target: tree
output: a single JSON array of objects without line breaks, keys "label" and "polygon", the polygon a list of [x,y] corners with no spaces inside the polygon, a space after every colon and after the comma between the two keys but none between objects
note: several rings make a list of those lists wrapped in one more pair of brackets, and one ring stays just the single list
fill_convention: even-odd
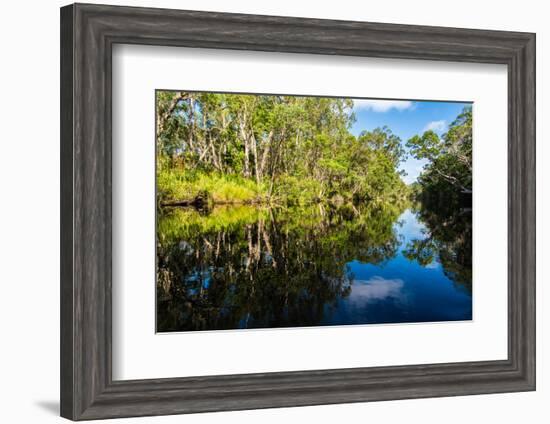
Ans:
[{"label": "tree", "polygon": [[357,138],[349,131],[355,119],[352,99],[265,95],[250,95],[215,93],[163,92],[157,94],[157,145],[159,172],[169,174],[158,179],[158,183],[170,182],[172,189],[160,186],[159,195],[168,196],[191,191],[177,187],[190,181],[220,175],[254,181],[265,199],[286,198],[285,191],[296,192],[289,184],[301,187],[315,188],[316,194],[303,193],[310,200],[327,200],[337,195],[347,201],[363,201],[388,197],[405,191],[398,168],[405,155],[400,139],[387,128],[364,132]]},{"label": "tree", "polygon": [[429,162],[418,180],[425,191],[430,191],[434,192],[439,190],[470,193],[472,189],[472,111],[471,107],[466,107],[450,126],[448,131],[441,138],[434,131],[427,131],[421,135],[416,135],[407,141],[407,145],[410,149],[411,154],[418,159],[427,159]]}]

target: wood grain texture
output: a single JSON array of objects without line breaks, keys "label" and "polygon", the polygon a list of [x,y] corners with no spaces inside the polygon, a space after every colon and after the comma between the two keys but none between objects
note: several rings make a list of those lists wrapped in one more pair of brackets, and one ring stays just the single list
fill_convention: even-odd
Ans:
[{"label": "wood grain texture", "polygon": [[60,361],[60,409],[63,416],[74,416],[73,408],[75,400],[73,392],[74,386],[74,376],[72,367],[74,363],[74,344],[73,295],[74,291],[72,274],[74,264],[72,252],[73,246],[73,160],[73,95],[72,91],[73,71],[73,6],[61,9],[61,29],[60,33],[61,43],[60,62],[61,78],[60,85],[61,89],[60,98],[60,131],[61,137],[60,154],[61,158],[60,165],[60,242],[61,250],[60,255],[61,303]]},{"label": "wood grain texture", "polygon": [[[75,4],[61,9],[61,415],[74,420],[278,407],[535,390],[535,34],[524,33],[232,14]],[[394,58],[507,64],[509,73],[509,196],[509,250],[509,359],[493,361],[364,368],[125,381],[111,381],[111,224],[111,58],[113,43],[120,43]]]}]

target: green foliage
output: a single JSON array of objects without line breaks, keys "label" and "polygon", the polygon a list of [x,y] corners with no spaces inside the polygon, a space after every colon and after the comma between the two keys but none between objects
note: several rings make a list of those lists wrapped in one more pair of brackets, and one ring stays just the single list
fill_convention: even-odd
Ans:
[{"label": "green foliage", "polygon": [[427,131],[420,135],[416,135],[407,141],[407,145],[410,149],[411,154],[418,159],[428,159],[429,163],[419,178],[419,182],[423,190],[423,195],[446,197],[455,197],[460,193],[470,193],[472,188],[472,108],[467,106],[450,126],[447,132],[440,138],[432,131]]},{"label": "green foliage", "polygon": [[372,150],[385,155],[395,169],[405,158],[405,150],[402,145],[400,138],[394,135],[388,127],[384,127],[382,128],[378,128],[372,131],[363,131],[358,138],[359,142],[367,146]]},{"label": "green foliage", "polygon": [[207,192],[209,197],[216,203],[249,202],[260,201],[265,191],[265,187],[258,185],[253,181],[242,177],[238,175],[225,175],[217,173],[211,173],[207,174],[199,171],[187,172],[183,169],[175,168],[165,168],[157,171],[157,194],[162,201],[175,201],[185,199],[193,199],[202,192]]},{"label": "green foliage", "polygon": [[352,99],[281,96],[266,96],[162,91],[157,94],[157,141],[158,195],[160,204],[172,200],[190,200],[200,192],[206,192],[214,202],[242,202],[261,201],[265,203],[284,205],[301,205],[323,201],[329,201],[337,196],[347,202],[376,201],[401,197],[406,190],[397,168],[405,156],[401,141],[387,128],[364,132],[357,139],[349,132],[354,120]]},{"label": "green foliage", "polygon": [[[157,93],[157,196],[159,204],[157,230],[157,297],[159,306],[158,325],[161,330],[231,328],[258,326],[313,325],[319,322],[326,307],[349,294],[353,278],[345,265],[352,260],[377,264],[396,256],[399,243],[395,230],[399,215],[413,203],[428,228],[422,240],[411,240],[403,255],[425,266],[438,259],[445,271],[466,287],[471,283],[471,219],[468,208],[460,203],[460,194],[471,190],[472,142],[472,112],[467,107],[441,138],[431,131],[412,137],[406,144],[413,157],[429,161],[418,182],[408,186],[402,181],[399,166],[407,155],[401,140],[386,127],[363,132],[356,138],[350,131],[354,118],[351,99],[178,92],[162,91]],[[196,198],[207,199],[208,208],[168,207],[172,203],[191,203]]]},{"label": "green foliage", "polygon": [[426,223],[429,231],[423,240],[413,240],[403,253],[407,258],[416,260],[423,265],[429,264],[437,256],[445,271],[452,279],[471,291],[472,271],[472,232],[471,209],[472,174],[472,108],[467,106],[450,126],[447,132],[441,138],[431,131],[412,137],[406,144],[417,159],[427,159],[429,162],[415,184],[410,189],[413,198],[420,201],[417,205],[422,221]]},{"label": "green foliage", "polygon": [[299,205],[307,205],[320,201],[323,191],[323,187],[320,182],[311,178],[302,178],[288,175],[284,175],[278,180],[273,192],[273,196],[277,199],[277,204],[282,205],[294,206]]}]

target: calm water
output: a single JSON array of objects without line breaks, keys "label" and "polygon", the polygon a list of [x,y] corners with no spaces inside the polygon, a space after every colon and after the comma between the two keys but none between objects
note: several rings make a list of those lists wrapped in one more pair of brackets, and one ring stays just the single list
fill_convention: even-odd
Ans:
[{"label": "calm water", "polygon": [[319,207],[281,211],[240,206],[215,209],[206,214],[190,209],[175,209],[159,217],[157,255],[158,263],[157,286],[157,331],[206,330],[439,321],[468,320],[472,319],[471,266],[471,214],[466,210],[453,209],[450,213],[435,214],[419,206],[405,210],[394,207],[383,207],[360,210],[352,206],[335,209]]}]

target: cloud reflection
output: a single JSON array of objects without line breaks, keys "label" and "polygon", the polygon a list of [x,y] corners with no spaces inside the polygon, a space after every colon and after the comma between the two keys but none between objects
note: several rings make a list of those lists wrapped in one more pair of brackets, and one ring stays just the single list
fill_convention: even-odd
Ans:
[{"label": "cloud reflection", "polygon": [[402,290],[404,286],[404,281],[400,279],[385,279],[379,276],[375,276],[367,280],[355,280],[350,298],[351,302],[368,302],[385,300],[389,298],[402,299],[403,295]]}]

